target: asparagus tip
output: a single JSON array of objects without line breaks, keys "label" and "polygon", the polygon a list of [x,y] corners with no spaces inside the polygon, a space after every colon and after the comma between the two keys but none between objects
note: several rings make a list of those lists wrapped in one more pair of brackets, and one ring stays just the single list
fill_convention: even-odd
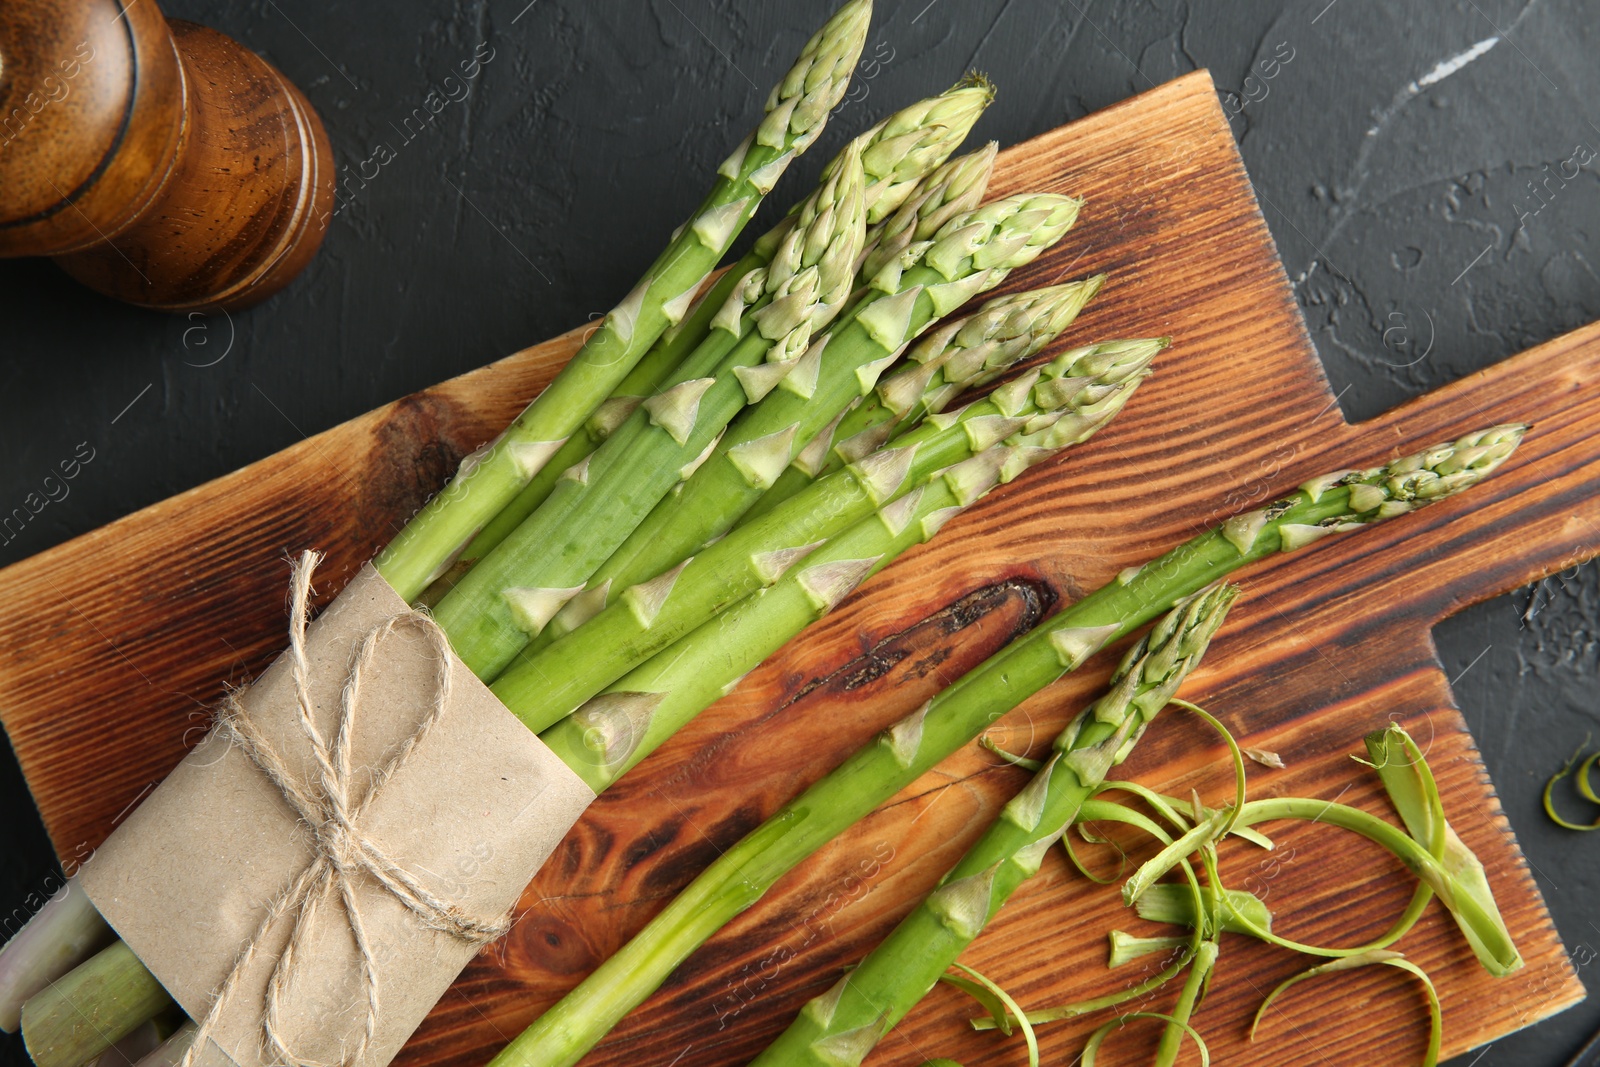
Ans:
[{"label": "asparagus tip", "polygon": [[967,71],[952,88],[951,92],[967,89],[977,88],[983,90],[985,94],[985,104],[992,102],[997,92],[995,84],[986,73],[978,70],[972,69]]}]

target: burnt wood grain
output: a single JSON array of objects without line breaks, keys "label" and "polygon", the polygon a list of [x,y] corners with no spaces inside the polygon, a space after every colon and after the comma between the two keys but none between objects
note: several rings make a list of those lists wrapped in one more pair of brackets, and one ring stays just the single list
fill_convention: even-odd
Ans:
[{"label": "burnt wood grain", "polygon": [[[1211,524],[1333,467],[1372,464],[1495,421],[1533,421],[1526,444],[1500,473],[1466,497],[1239,573],[1245,594],[1186,693],[1222,716],[1246,743],[1280,752],[1287,770],[1252,769],[1254,793],[1327,797],[1390,815],[1375,777],[1347,759],[1370,729],[1402,721],[1426,747],[1456,829],[1482,859],[1528,966],[1504,980],[1485,976],[1437,903],[1399,947],[1432,974],[1444,1002],[1447,1055],[1492,1039],[1566,1007],[1583,996],[1497,802],[1432,645],[1430,626],[1459,609],[1600,554],[1600,327],[1562,337],[1358,426],[1346,423],[1320,371],[1207,75],[1199,72],[1002,153],[992,191],[1049,190],[1086,196],[1082,221],[1055,250],[1006,281],[1008,291],[1108,270],[1112,280],[1068,341],[1170,333],[1176,341],[1122,417],[1090,443],[996,491],[776,655],[592,806],[526,892],[513,933],[473,962],[401,1054],[406,1067],[481,1062],[636,931],[711,858],[858,745],[1047,613]],[[220,687],[257,674],[283,643],[285,556],[311,545],[327,551],[322,594],[331,595],[414,511],[467,451],[496,433],[577,347],[576,331],[371,413],[2,572],[13,610],[0,620],[0,712],[59,852],[81,856],[197,739]],[[801,867],[677,971],[585,1063],[701,1067],[743,1062],[891,927],[975,838],[1025,777],[975,746],[954,756]],[[1425,1007],[1403,974],[1355,973],[1296,990],[1249,1045],[1244,1026],[1264,991],[1305,962],[1231,936],[1197,1023],[1221,1063],[1404,1063],[1421,1052]],[[1104,968],[1106,929],[1148,929],[1054,854],[967,956],[1031,1008],[1101,994],[1139,978]],[[1264,881],[1258,852],[1225,852],[1232,883],[1265,892],[1290,937],[1348,945],[1380,933],[1411,890],[1394,863],[1328,827],[1292,826],[1278,835],[1288,859]],[[1217,739],[1175,713],[1150,732],[1126,770],[1151,786],[1220,803],[1232,785]],[[992,1062],[993,1038],[966,1032],[970,1005],[939,989],[885,1040],[873,1063],[914,1065],[936,1055]],[[996,723],[995,738],[1012,750],[1038,751],[1104,681],[1116,656],[1111,651]],[[1098,1017],[1041,1031],[1048,1061],[1067,1062]],[[1112,1041],[1125,1054],[1148,1048],[1150,1032],[1133,1029]],[[1331,1000],[1372,1010],[1328,1012]]]}]

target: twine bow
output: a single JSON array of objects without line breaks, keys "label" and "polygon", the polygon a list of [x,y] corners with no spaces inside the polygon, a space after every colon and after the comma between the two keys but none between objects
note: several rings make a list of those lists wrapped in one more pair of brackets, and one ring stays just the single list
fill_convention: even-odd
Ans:
[{"label": "twine bow", "polygon": [[[272,901],[252,937],[242,948],[205,1016],[201,1020],[179,1067],[189,1067],[217,1023],[223,1007],[253,960],[262,937],[284,914],[295,914],[288,940],[268,980],[262,1036],[270,1061],[307,1067],[348,1067],[364,1053],[374,1034],[380,1000],[373,954],[355,897],[356,886],[364,877],[387,891],[425,926],[474,945],[488,944],[510,928],[507,916],[486,922],[464,914],[458,906],[433,894],[360,832],[361,813],[444,713],[450,694],[451,650],[443,632],[428,614],[411,609],[386,619],[368,631],[351,661],[341,693],[336,735],[330,747],[316,723],[310,690],[305,638],[312,575],[322,556],[309,550],[293,565],[288,653],[297,707],[296,720],[313,756],[314,772],[309,782],[298,781],[232,692],[225,697],[216,714],[216,733],[237,745],[272,782],[311,832],[315,858],[285,891]],[[360,1041],[332,1065],[294,1054],[284,1037],[283,1001],[294,974],[296,956],[317,912],[332,899],[342,905],[357,952],[366,1005]],[[354,791],[350,747],[363,678],[380,641],[404,625],[428,638],[435,663],[433,691],[426,715],[385,765],[375,770],[364,790]]]}]

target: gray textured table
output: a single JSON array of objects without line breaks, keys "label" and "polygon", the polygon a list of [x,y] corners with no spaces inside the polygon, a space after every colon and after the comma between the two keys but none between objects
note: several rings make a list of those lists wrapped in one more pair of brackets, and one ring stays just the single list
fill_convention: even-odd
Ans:
[{"label": "gray textured table", "polygon": [[[321,109],[341,170],[341,205],[321,254],[302,278],[263,306],[225,319],[168,318],[109,303],[37,261],[0,262],[0,510],[19,504],[62,459],[93,457],[19,535],[0,538],[0,564],[16,560],[241,465],[366,409],[559,332],[610,307],[701,193],[702,184],[829,0],[761,4],[706,0],[402,0],[381,6],[337,0],[171,0],[165,12],[214,26],[270,57]],[[1212,71],[1319,351],[1349,417],[1361,419],[1600,315],[1600,66],[1600,23],[1580,0],[1146,2],[1069,0],[878,0],[868,73],[824,142],[796,168],[804,180],[853,129],[978,67],[998,81],[1001,95],[976,132],[1010,144],[1200,66]],[[1505,807],[1582,978],[1600,975],[1600,839],[1557,830],[1538,804],[1543,781],[1600,722],[1600,568],[1591,563],[1460,615],[1439,628],[1438,643]],[[0,917],[48,881],[54,862],[7,747],[0,768]],[[1480,1066],[1565,1064],[1600,1023],[1593,1001],[1457,1061]],[[445,80],[476,53],[488,57],[474,79]],[[4,1063],[26,1063],[17,1039],[0,1042]]]}]

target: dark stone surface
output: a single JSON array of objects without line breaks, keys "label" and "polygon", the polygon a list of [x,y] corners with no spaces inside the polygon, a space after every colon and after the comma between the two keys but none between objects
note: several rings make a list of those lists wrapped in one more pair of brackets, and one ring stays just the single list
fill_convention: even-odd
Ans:
[{"label": "dark stone surface", "polygon": [[[327,122],[344,176],[377,175],[348,185],[323,251],[301,279],[262,307],[218,320],[170,318],[123,307],[78,288],[47,263],[0,262],[0,508],[9,511],[85,441],[95,457],[0,555],[8,563],[249,462],[359,412],[585,321],[622,294],[682,217],[829,0],[759,4],[712,0],[462,0],[360,4],[344,0],[170,0],[167,13],[212,25],[264,53],[303,88]],[[977,67],[993,75],[1002,93],[977,133],[1009,144],[1203,65],[1226,91],[1241,149],[1329,374],[1350,417],[1361,418],[1591,320],[1600,310],[1599,66],[1600,25],[1583,1],[1259,0],[1210,5],[1124,0],[881,0],[868,56],[881,57],[875,72],[786,186],[796,191],[849,132]],[[1557,830],[1538,804],[1543,780],[1600,721],[1600,567],[1590,563],[1515,596],[1473,608],[1439,628],[1439,646],[1513,825],[1585,981],[1593,982],[1600,939],[1600,839]],[[52,877],[52,859],[7,748],[0,763],[0,915]],[[1565,1064],[1600,1023],[1600,1006],[1591,1002],[1460,1060],[1481,1067]],[[429,122],[405,122],[433,90],[449,101]],[[475,79],[458,77],[482,41],[493,51]],[[26,1062],[14,1038],[0,1045],[4,1063]]]}]

